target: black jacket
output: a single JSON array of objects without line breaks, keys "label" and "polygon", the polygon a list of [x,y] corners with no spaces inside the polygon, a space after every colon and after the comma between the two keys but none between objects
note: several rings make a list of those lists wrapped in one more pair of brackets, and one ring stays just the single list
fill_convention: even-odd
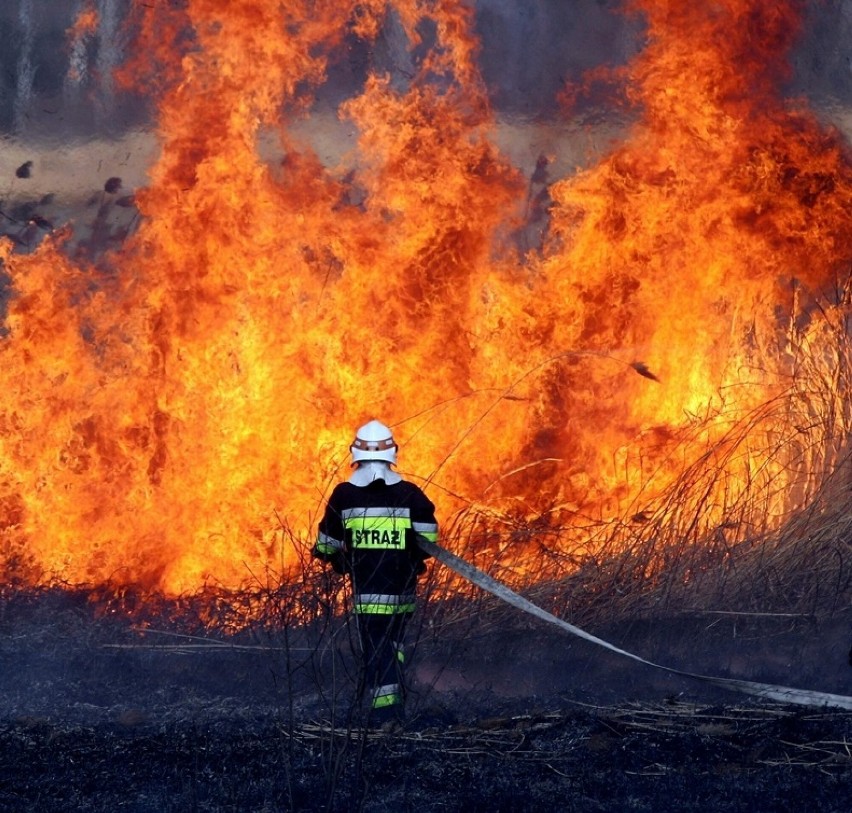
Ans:
[{"label": "black jacket", "polygon": [[423,562],[428,556],[415,543],[418,534],[433,542],[438,542],[438,529],[434,506],[419,487],[405,480],[389,485],[383,480],[376,480],[366,486],[357,486],[347,482],[337,485],[330,496],[313,551],[315,556],[332,564],[338,572],[348,572],[352,580],[356,612],[386,614],[413,611],[417,576],[423,569]]}]

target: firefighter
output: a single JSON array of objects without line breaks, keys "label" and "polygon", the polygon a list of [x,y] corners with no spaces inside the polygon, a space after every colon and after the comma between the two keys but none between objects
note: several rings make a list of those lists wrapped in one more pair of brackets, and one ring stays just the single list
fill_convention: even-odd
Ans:
[{"label": "firefighter", "polygon": [[369,693],[370,722],[379,725],[404,718],[403,642],[406,625],[415,608],[416,578],[425,571],[424,561],[429,556],[416,545],[418,535],[437,543],[438,531],[434,506],[418,486],[403,479],[392,467],[396,464],[398,447],[389,428],[378,420],[372,420],[359,428],[350,449],[353,471],[349,479],[334,488],[319,526],[313,555],[331,565],[336,572],[350,576],[354,609],[363,660],[362,689]]}]

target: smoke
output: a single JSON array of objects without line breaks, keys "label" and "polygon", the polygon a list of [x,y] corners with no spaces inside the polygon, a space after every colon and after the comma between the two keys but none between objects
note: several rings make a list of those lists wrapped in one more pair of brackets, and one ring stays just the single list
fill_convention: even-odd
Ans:
[{"label": "smoke", "polygon": [[[114,138],[146,120],[146,106],[133,94],[116,95],[112,75],[125,56],[125,33],[121,28],[131,4],[126,0],[14,0],[0,6],[0,131],[22,143],[61,146],[72,140]],[[73,27],[85,11],[98,23],[91,30],[75,32]]]},{"label": "smoke", "polygon": [[[0,7],[0,130],[28,141],[112,137],[142,124],[148,113],[144,101],[131,94],[116,92],[112,73],[125,58],[127,33],[123,26],[131,6],[130,0],[11,0]],[[478,65],[496,110],[504,117],[537,122],[557,115],[557,97],[567,84],[579,84],[590,69],[623,65],[641,48],[644,31],[642,18],[625,14],[624,4],[615,0],[476,0],[475,26],[481,45]],[[795,74],[789,91],[806,94],[822,107],[843,112],[852,102],[852,67],[846,46],[852,33],[852,3],[847,0],[828,0],[810,5],[803,38],[793,57]],[[411,59],[405,34],[392,16],[374,45],[368,48],[353,39],[344,57],[334,65],[318,99],[325,102],[351,93],[371,67],[401,78],[411,74]],[[94,10],[98,23],[89,36],[69,38],[68,32],[85,9]]]},{"label": "smoke", "polygon": [[[128,55],[130,0],[11,0],[0,7],[0,130],[5,152],[6,178],[23,161],[36,159],[31,183],[6,185],[3,203],[37,200],[51,194],[54,206],[44,214],[51,222],[75,220],[84,229],[85,222],[69,206],[94,193],[110,175],[120,174],[129,190],[146,184],[146,171],[155,156],[152,101],[135,91],[116,87],[114,73]],[[621,116],[598,90],[588,88],[567,120],[559,107],[560,93],[581,87],[591,71],[623,65],[641,49],[645,32],[641,16],[628,14],[619,0],[476,0],[475,33],[480,42],[478,67],[501,125],[494,140],[521,171],[533,176],[539,155],[549,155],[548,177],[550,181],[596,159],[616,142],[621,132]],[[353,146],[352,133],[333,115],[324,115],[361,88],[369,70],[386,73],[400,86],[414,71],[406,34],[395,15],[389,15],[379,36],[369,46],[353,36],[329,66],[327,81],[316,91],[316,116],[293,126],[329,165]],[[846,46],[852,33],[852,1],[828,0],[810,6],[801,42],[792,55],[793,73],[788,92],[808,97],[824,120],[845,131],[852,130],[852,65]],[[89,12],[97,23],[92,30],[73,31],[83,12]]]}]

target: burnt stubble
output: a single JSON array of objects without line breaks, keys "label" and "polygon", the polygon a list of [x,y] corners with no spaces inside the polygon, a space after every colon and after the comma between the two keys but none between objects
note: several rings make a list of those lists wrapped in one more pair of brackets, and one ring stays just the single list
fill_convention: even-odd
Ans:
[{"label": "burnt stubble", "polygon": [[[210,632],[191,620],[138,619],[111,612],[78,591],[50,589],[5,596],[0,609],[0,704],[0,809],[7,811],[385,811],[621,811],[847,811],[852,808],[852,712],[778,704],[710,691],[642,670],[517,621],[511,630],[456,624],[457,634],[419,631],[406,727],[396,732],[373,731],[357,711],[346,620],[288,628],[256,627],[228,633]],[[704,642],[708,657],[724,658],[719,635]],[[767,639],[776,651],[792,647],[794,636]],[[642,625],[623,628],[641,648]],[[833,629],[817,630],[828,650]]]}]

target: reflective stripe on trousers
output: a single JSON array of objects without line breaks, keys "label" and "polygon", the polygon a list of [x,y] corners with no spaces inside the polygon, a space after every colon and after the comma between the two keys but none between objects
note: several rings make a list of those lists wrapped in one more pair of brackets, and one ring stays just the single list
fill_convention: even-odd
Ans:
[{"label": "reflective stripe on trousers", "polygon": [[398,683],[392,684],[386,684],[375,688],[372,693],[372,708],[376,709],[403,703],[402,690],[402,686]]},{"label": "reflective stripe on trousers", "polygon": [[355,613],[388,615],[400,613],[412,613],[415,609],[415,594],[389,594],[357,593],[354,598],[354,609]]}]

